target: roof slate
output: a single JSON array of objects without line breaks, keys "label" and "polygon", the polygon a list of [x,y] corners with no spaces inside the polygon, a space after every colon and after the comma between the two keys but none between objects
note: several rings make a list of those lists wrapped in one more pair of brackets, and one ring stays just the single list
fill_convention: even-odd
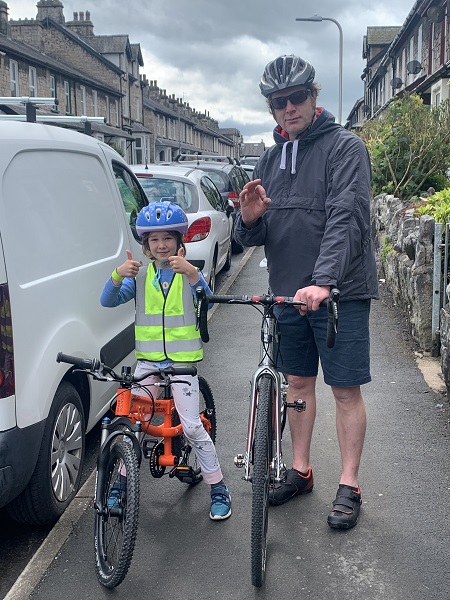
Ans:
[{"label": "roof slate", "polygon": [[367,28],[367,43],[370,45],[386,45],[391,43],[394,39],[401,28],[400,26],[375,26]]}]

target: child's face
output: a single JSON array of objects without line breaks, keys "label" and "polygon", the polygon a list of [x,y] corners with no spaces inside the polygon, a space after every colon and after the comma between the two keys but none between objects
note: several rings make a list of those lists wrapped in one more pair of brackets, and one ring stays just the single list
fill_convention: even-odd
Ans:
[{"label": "child's face", "polygon": [[148,239],[148,244],[151,253],[158,261],[165,261],[171,256],[177,255],[177,240],[172,233],[165,231],[160,231],[158,232],[150,232]]}]

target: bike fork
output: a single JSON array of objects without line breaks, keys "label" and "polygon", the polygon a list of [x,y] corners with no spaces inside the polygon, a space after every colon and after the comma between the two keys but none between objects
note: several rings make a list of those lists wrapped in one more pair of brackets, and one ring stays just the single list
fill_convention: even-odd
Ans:
[{"label": "bike fork", "polygon": [[269,367],[263,366],[258,368],[252,381],[250,400],[246,446],[245,453],[235,456],[234,461],[235,466],[239,468],[244,468],[243,480],[251,481],[252,452],[253,448],[254,433],[256,422],[259,378],[263,375],[269,375],[273,380],[274,399],[273,422],[274,435],[273,444],[274,442],[273,456],[271,467],[273,477],[276,482],[280,481],[285,468],[282,458],[282,407],[284,401],[282,391],[282,384],[281,375],[275,370]]}]

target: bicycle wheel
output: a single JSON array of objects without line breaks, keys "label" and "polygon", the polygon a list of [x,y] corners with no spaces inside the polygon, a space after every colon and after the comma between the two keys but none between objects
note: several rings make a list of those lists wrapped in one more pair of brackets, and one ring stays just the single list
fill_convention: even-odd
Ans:
[{"label": "bicycle wheel", "polygon": [[[192,485],[198,483],[202,480],[202,476],[196,460],[195,454],[186,437],[182,435],[173,439],[172,447],[174,454],[180,457],[180,464],[178,469],[176,475],[179,480]],[[204,378],[199,375],[199,412],[205,427],[214,443],[216,439],[217,424],[215,404],[212,392],[210,386]],[[175,411],[172,418],[172,425],[178,425],[180,422],[178,413]]]},{"label": "bicycle wheel", "polygon": [[[132,558],[137,534],[139,503],[139,468],[137,458],[131,445],[124,441],[112,445],[106,471],[105,484],[103,489],[99,491],[99,499],[104,507],[102,514],[96,513],[95,522],[95,551],[97,576],[101,584],[108,588],[114,588],[122,582],[128,571]],[[120,492],[119,496],[115,498],[113,505],[108,506],[108,500],[111,495],[112,487],[123,470],[124,466],[126,470],[126,490]]]},{"label": "bicycle wheel", "polygon": [[268,522],[270,471],[272,448],[273,424],[273,382],[270,377],[262,376],[258,385],[258,398],[253,450],[252,499],[251,544],[251,572],[252,584],[256,587],[261,587],[264,580],[266,565],[267,533]]}]

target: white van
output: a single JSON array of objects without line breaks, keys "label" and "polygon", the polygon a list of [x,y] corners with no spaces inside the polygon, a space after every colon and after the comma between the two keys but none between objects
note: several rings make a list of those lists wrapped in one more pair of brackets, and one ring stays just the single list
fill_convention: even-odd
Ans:
[{"label": "white van", "polygon": [[140,242],[133,235],[133,221],[140,209],[148,203],[145,194],[123,159],[109,146],[86,135],[54,126],[37,123],[1,122],[0,128],[0,507],[6,506],[12,518],[25,523],[50,524],[57,520],[78,490],[84,454],[85,435],[109,408],[115,387],[93,381],[55,360],[59,351],[88,358],[98,357],[112,367],[134,363],[134,306],[131,302],[112,311],[100,306],[99,297],[105,281],[114,269],[126,259],[126,249],[143,260]]}]

